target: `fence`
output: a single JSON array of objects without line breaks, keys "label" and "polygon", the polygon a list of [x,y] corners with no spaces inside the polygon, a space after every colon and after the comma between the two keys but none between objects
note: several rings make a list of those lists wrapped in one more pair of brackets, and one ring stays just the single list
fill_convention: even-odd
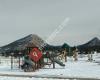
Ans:
[{"label": "fence", "polygon": [[6,66],[11,68],[12,69],[16,68],[20,68],[21,64],[22,64],[23,60],[22,58],[16,58],[9,56],[11,57],[6,57],[0,56],[0,66]]}]

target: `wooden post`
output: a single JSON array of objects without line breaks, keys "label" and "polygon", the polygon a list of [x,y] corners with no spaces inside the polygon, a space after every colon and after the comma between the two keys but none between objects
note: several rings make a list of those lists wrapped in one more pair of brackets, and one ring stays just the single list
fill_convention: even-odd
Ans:
[{"label": "wooden post", "polygon": [[88,61],[91,61],[91,54],[89,50],[88,53]]},{"label": "wooden post", "polygon": [[65,58],[65,62],[67,62],[67,54],[66,47],[64,51]]},{"label": "wooden post", "polygon": [[44,67],[44,59],[43,56],[41,62],[42,60],[41,64],[41,67]]},{"label": "wooden post", "polygon": [[71,54],[71,48],[69,46],[68,52],[69,56],[73,56]]},{"label": "wooden post", "polygon": [[0,65],[1,63],[1,53],[0,55]]},{"label": "wooden post", "polygon": [[19,70],[20,68],[20,55],[19,57]]},{"label": "wooden post", "polygon": [[13,69],[13,53],[11,53],[11,69]]},{"label": "wooden post", "polygon": [[92,63],[93,59],[93,51],[91,51],[90,54],[90,60]]},{"label": "wooden post", "polygon": [[19,57],[18,55],[19,59],[19,70],[21,65],[20,62],[21,62],[20,57],[21,52],[19,52]]},{"label": "wooden post", "polygon": [[53,56],[53,69],[55,69],[55,65],[54,58]]}]

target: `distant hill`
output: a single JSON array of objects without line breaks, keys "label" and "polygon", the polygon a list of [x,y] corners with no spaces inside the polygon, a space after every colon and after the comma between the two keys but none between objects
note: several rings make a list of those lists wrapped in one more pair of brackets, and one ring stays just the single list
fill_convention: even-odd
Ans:
[{"label": "distant hill", "polygon": [[12,52],[17,50],[18,51],[26,49],[25,48],[30,46],[31,47],[40,47],[44,42],[40,37],[34,34],[31,34],[21,39],[15,41],[7,45],[1,47],[0,49],[0,53]]},{"label": "distant hill", "polygon": [[49,51],[52,50],[52,51],[56,50],[60,51],[65,48],[69,49],[70,46],[66,43],[65,43],[62,45],[55,46],[53,45],[47,44],[44,48],[44,49]]},{"label": "distant hill", "polygon": [[100,42],[99,38],[96,37],[86,43],[78,46],[79,49],[81,50],[85,50],[90,48],[93,49],[100,49]]},{"label": "distant hill", "polygon": [[48,44],[44,47],[44,51],[50,51],[61,50],[62,49],[62,45],[56,46]]}]

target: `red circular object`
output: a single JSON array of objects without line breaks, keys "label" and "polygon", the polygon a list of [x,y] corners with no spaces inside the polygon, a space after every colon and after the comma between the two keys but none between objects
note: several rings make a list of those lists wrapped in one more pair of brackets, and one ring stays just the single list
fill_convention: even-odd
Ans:
[{"label": "red circular object", "polygon": [[29,55],[29,56],[32,60],[36,62],[39,61],[39,60],[42,56],[42,52],[37,48],[33,48]]}]

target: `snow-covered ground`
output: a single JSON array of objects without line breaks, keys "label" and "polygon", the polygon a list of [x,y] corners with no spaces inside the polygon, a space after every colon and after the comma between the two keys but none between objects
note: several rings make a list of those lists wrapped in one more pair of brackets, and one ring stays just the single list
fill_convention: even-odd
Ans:
[{"label": "snow-covered ground", "polygon": [[[11,70],[10,64],[10,60],[8,59],[7,61],[0,64],[0,74],[6,74],[21,75],[28,75],[42,77],[53,77],[68,78],[66,77],[73,78],[71,77],[75,78],[73,77],[82,78],[95,78],[100,79],[100,52],[99,54],[95,54],[93,55],[94,59],[94,61],[92,62],[87,61],[87,55],[79,56],[78,61],[74,62],[76,61],[73,61],[73,58],[69,57],[68,60],[69,61],[64,64],[67,66],[63,67],[62,67],[57,64],[56,63],[56,68],[54,69],[52,69],[52,64],[50,68],[48,67],[50,66],[46,66],[44,69],[40,69],[34,72],[23,72],[22,70],[18,69],[18,65],[15,64],[15,66],[13,70]],[[26,77],[10,77],[0,76],[0,80],[19,80],[17,79],[22,80],[22,79],[27,80],[51,80],[53,79],[43,78],[38,78],[34,77],[30,78]],[[5,60],[1,59],[1,62]],[[60,79],[55,79],[58,80]],[[65,80],[64,78],[63,80]]]}]

